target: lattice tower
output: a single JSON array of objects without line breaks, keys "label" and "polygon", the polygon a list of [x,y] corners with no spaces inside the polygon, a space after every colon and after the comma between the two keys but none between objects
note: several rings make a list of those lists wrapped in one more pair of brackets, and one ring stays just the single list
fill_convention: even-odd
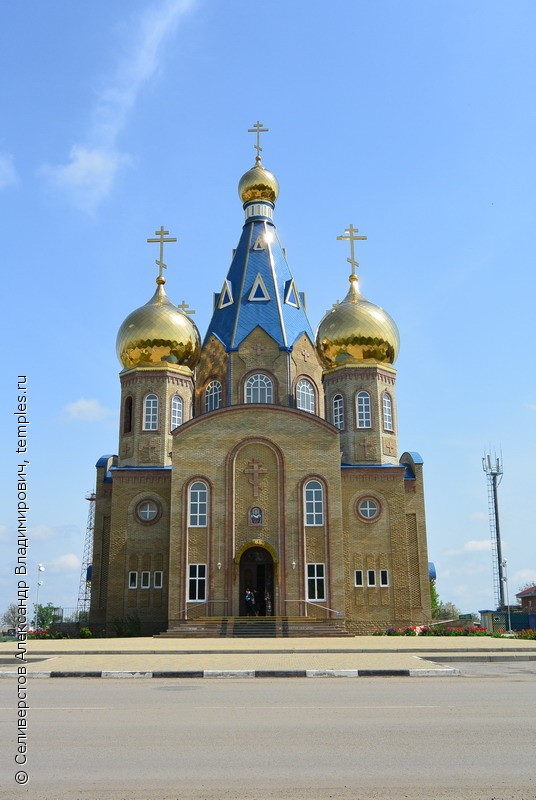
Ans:
[{"label": "lattice tower", "polygon": [[504,595],[504,586],[502,553],[499,521],[497,489],[502,479],[502,466],[498,457],[493,460],[489,454],[482,459],[484,471],[487,477],[488,495],[488,508],[491,542],[494,595],[496,604],[498,608],[505,606]]},{"label": "lattice tower", "polygon": [[87,617],[90,608],[91,590],[91,577],[88,581],[88,571],[92,563],[93,540],[94,534],[95,502],[96,496],[93,491],[87,494],[85,499],[89,501],[89,506],[85,540],[79,587],[77,608],[79,621],[81,615]]}]

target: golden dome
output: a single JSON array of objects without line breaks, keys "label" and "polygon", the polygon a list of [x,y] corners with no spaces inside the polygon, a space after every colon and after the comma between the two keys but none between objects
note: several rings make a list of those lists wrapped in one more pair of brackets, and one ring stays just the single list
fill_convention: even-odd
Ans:
[{"label": "golden dome", "polygon": [[357,276],[353,274],[349,276],[350,288],[345,299],[326,314],[320,323],[316,337],[316,349],[325,366],[329,368],[357,363],[370,362],[394,364],[399,350],[399,334],[395,322],[382,308],[364,299],[359,293]]},{"label": "golden dome", "polygon": [[259,158],[256,164],[242,176],[239,183],[238,190],[239,195],[243,203],[245,203],[256,200],[267,200],[274,204],[279,194],[279,185],[277,179],[273,173],[263,167]]},{"label": "golden dome", "polygon": [[118,357],[123,367],[128,369],[141,366],[152,367],[185,366],[193,369],[199,360],[201,344],[199,333],[195,324],[188,316],[171,303],[163,287],[164,278],[157,278],[157,290],[149,302],[134,311],[125,319],[118,332],[116,347]]}]

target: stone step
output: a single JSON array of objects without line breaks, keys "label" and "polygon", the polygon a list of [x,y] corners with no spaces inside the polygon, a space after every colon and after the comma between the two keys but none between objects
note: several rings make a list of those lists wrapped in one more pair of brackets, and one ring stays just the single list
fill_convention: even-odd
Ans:
[{"label": "stone step", "polygon": [[311,637],[350,636],[346,629],[343,619],[296,617],[204,617],[179,622],[158,636],[166,638],[211,638],[269,637]]}]

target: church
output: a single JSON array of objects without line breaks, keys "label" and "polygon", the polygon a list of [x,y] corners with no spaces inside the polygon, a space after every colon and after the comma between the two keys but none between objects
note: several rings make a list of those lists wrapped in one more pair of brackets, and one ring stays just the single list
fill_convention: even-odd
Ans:
[{"label": "church", "polygon": [[162,226],[149,241],[160,248],[154,296],[124,319],[117,336],[121,391],[118,454],[100,457],[96,466],[95,515],[89,624],[113,633],[114,619],[139,618],[143,635],[178,630],[198,620],[235,620],[249,615],[267,619],[334,621],[348,634],[367,634],[378,628],[425,624],[431,619],[422,460],[416,452],[398,452],[395,360],[399,349],[399,332],[390,314],[361,294],[354,255],[354,242],[364,239],[351,224],[339,238],[348,242],[350,271],[347,295],[324,316],[314,334],[306,312],[305,294],[295,282],[274,222],[279,180],[261,162],[260,123],[255,124],[257,160],[239,181],[238,192],[246,218],[226,276],[222,268],[207,330],[201,335],[185,305],[175,306],[164,289],[164,246],[176,240]]}]

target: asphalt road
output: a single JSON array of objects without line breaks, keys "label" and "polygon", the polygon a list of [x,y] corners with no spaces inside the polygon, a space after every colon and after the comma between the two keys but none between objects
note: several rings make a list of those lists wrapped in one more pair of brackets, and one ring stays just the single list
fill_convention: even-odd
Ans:
[{"label": "asphalt road", "polygon": [[330,797],[345,800],[440,800],[535,800],[536,666],[530,663],[461,665],[465,675],[459,678],[186,680],[36,679],[29,686],[29,728],[27,761],[28,785],[18,787],[14,781],[16,748],[15,685],[10,679],[0,680],[1,798],[37,800],[187,800],[235,798],[242,800],[325,800]]}]

